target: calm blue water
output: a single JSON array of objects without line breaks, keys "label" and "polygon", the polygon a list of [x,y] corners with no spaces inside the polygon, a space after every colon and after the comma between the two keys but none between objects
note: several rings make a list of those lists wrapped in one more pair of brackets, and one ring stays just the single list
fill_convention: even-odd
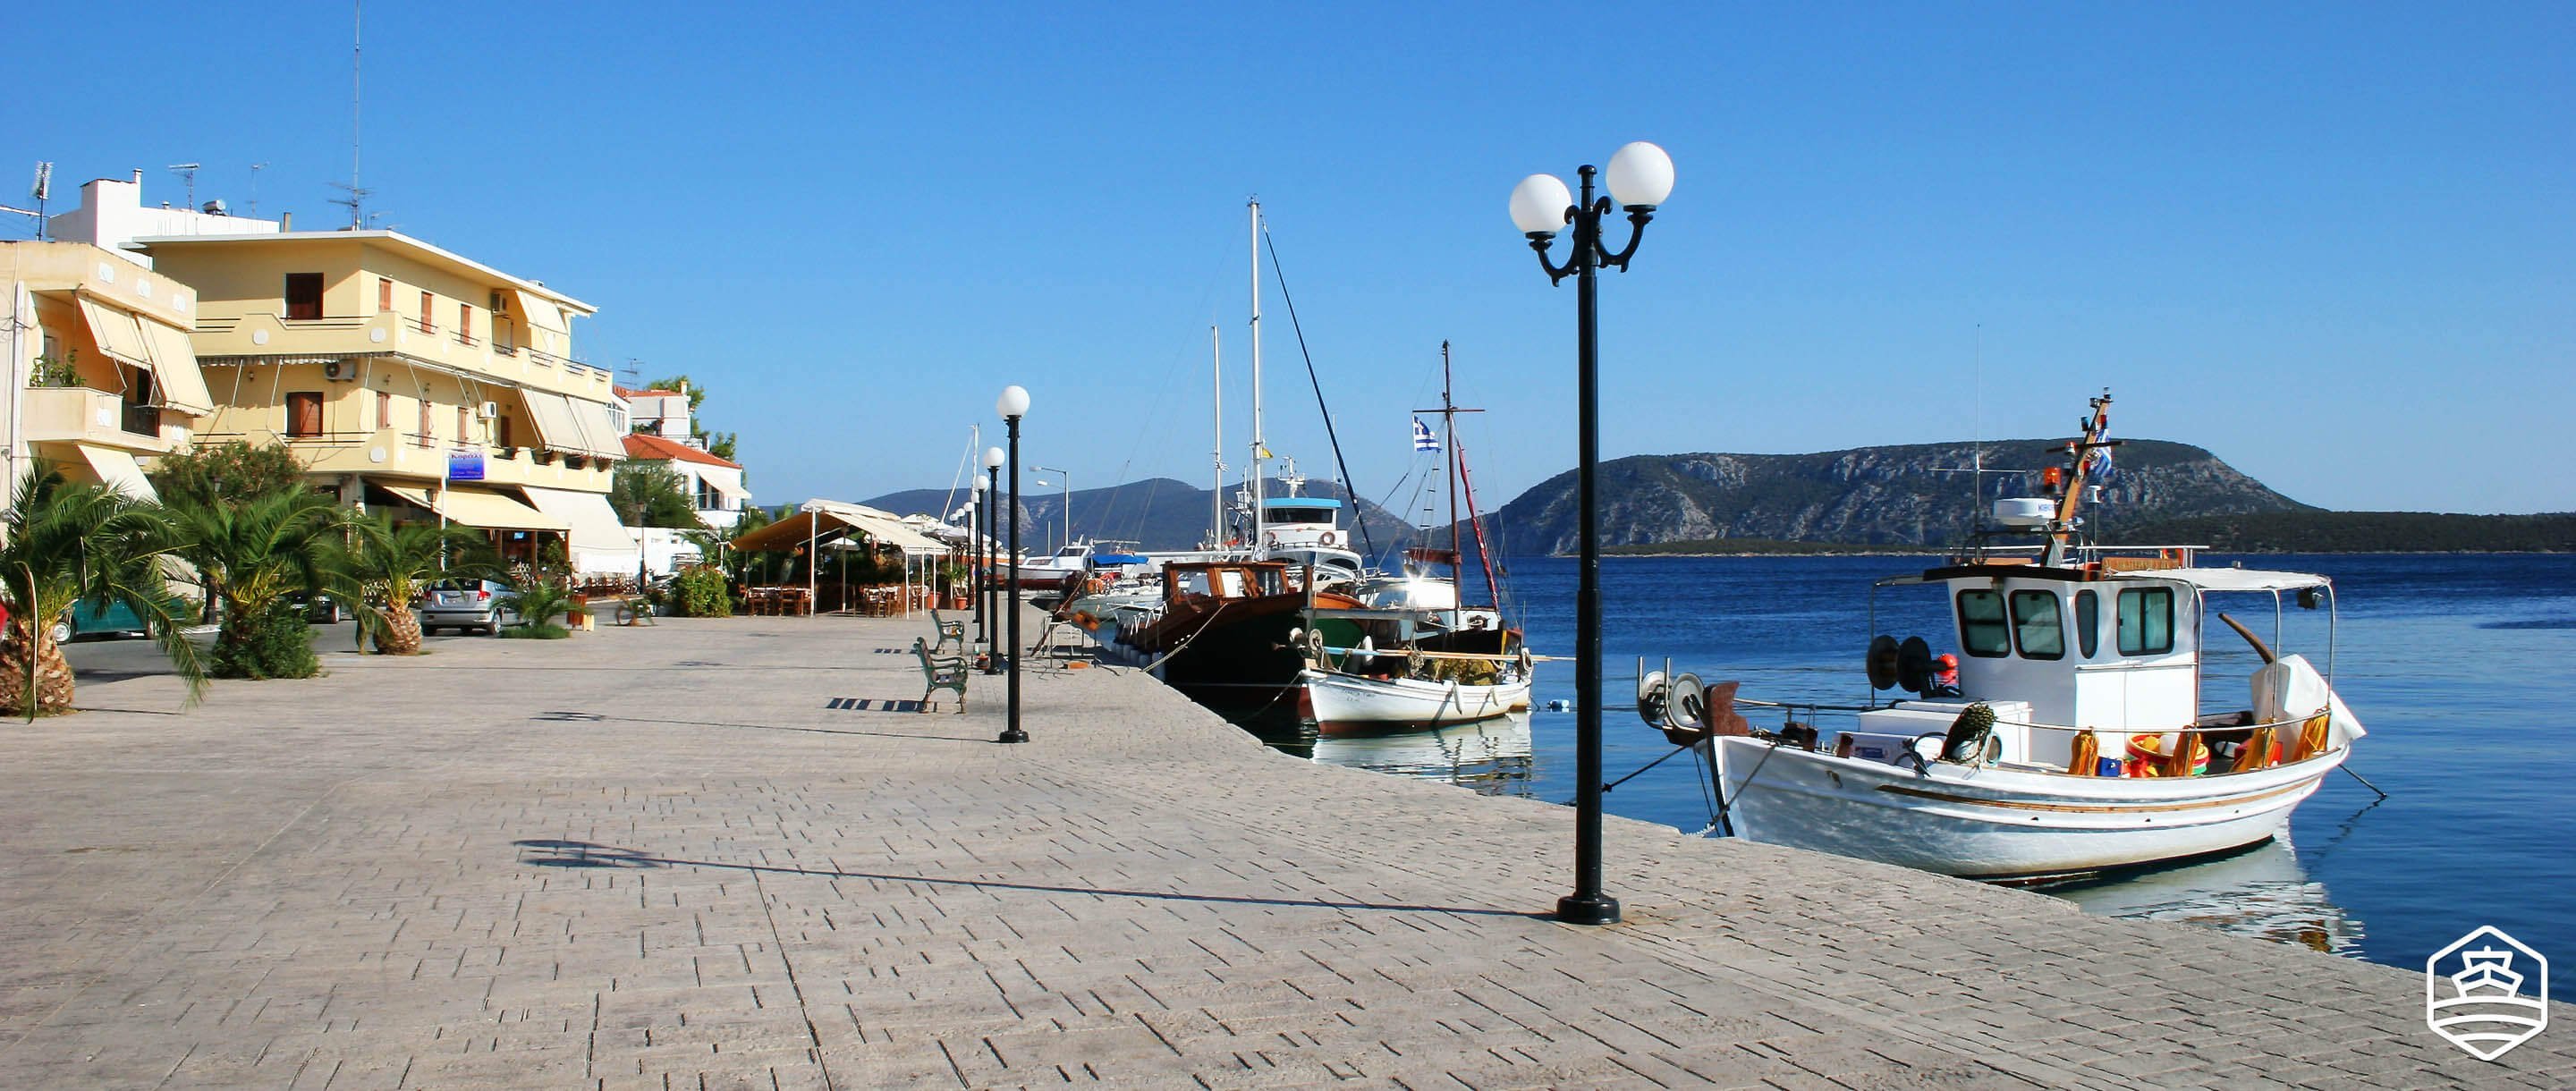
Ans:
[{"label": "calm blue water", "polygon": [[[2095,912],[2188,921],[2410,967],[2480,924],[2493,924],[2567,966],[2576,966],[2576,718],[2576,556],[2405,556],[2246,557],[2247,566],[2320,572],[2334,578],[2341,608],[2333,661],[2338,691],[2371,732],[2357,747],[2351,768],[2391,794],[2383,803],[2350,777],[2335,773],[2293,816],[2292,847],[2050,890]],[[1637,656],[1712,680],[1742,679],[1745,695],[1856,703],[1868,696],[1859,666],[1870,632],[1870,580],[1908,570],[1907,558],[1626,558],[1605,560],[1606,768],[1613,780],[1672,750],[1631,712]],[[1571,801],[1575,715],[1539,711],[1520,740],[1515,724],[1457,729],[1433,739],[1326,745],[1318,759],[1463,782],[1476,789]],[[1710,824],[1705,775],[1685,754],[1618,787],[1605,798],[1610,812],[1693,831]],[[1536,651],[1570,656],[1575,566],[1570,559],[1528,558],[1513,562],[1512,593]],[[1944,642],[1945,616],[1935,596],[1894,590],[1879,595],[1880,629]],[[2211,706],[2244,707],[2250,653],[2219,644],[2208,671]],[[2285,649],[2325,660],[2325,612],[2290,611],[2279,631]],[[2268,596],[2213,599],[2269,639],[2274,632]],[[1575,696],[1571,665],[1541,668],[1537,705]],[[2557,998],[2576,1001],[2576,973],[2552,981]]]}]

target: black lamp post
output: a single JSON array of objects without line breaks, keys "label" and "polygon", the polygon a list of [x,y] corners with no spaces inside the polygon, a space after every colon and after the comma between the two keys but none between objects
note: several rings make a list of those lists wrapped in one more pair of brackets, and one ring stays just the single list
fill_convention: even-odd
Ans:
[{"label": "black lamp post", "polygon": [[986,509],[985,530],[987,565],[978,592],[979,606],[983,606],[988,623],[984,638],[986,651],[985,674],[999,674],[1002,669],[996,636],[1000,623],[998,596],[1000,587],[992,568],[1000,562],[992,552],[992,527],[997,522],[1000,502],[999,472],[1005,457],[1000,447],[988,447],[981,458],[990,484],[984,493]]},{"label": "black lamp post", "polygon": [[984,517],[986,486],[982,479],[972,479],[970,504],[969,581],[975,595],[974,618],[976,629],[975,646],[980,647],[986,640],[986,620],[981,586],[984,552],[983,538],[989,535],[989,526]]},{"label": "black lamp post", "polygon": [[1010,566],[1008,608],[1005,629],[1008,642],[1007,725],[997,741],[1003,743],[1025,743],[1030,738],[1021,725],[1020,668],[1019,662],[1021,602],[1019,569],[1016,560],[1019,554],[1019,477],[1018,450],[1020,422],[1031,404],[1028,392],[1017,384],[1005,388],[997,401],[997,409],[1007,423],[1010,472],[1007,559]]},{"label": "black lamp post", "polygon": [[[1609,161],[1607,184],[1633,227],[1624,248],[1612,253],[1603,243],[1602,222],[1612,211],[1614,197],[1594,197],[1595,166],[1580,167],[1580,202],[1559,179],[1542,174],[1528,176],[1512,191],[1511,216],[1534,250],[1553,285],[1574,274],[1578,282],[1579,520],[1579,580],[1577,610],[1577,829],[1575,890],[1558,901],[1557,918],[1567,923],[1597,925],[1617,923],[1622,917],[1618,901],[1602,890],[1601,834],[1603,781],[1602,727],[1603,675],[1598,516],[1595,489],[1598,450],[1597,269],[1605,264],[1625,271],[1653,211],[1670,193],[1674,176],[1670,158],[1655,144],[1635,141],[1620,148]],[[1548,256],[1552,240],[1567,224],[1573,227],[1572,253],[1562,267]]]}]

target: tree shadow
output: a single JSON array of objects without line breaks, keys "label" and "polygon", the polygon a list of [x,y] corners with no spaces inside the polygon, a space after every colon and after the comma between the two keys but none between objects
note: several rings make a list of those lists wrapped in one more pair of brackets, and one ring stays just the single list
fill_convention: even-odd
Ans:
[{"label": "tree shadow", "polygon": [[533,839],[513,842],[521,851],[519,862],[539,867],[639,869],[698,867],[768,874],[857,879],[942,886],[1186,902],[1456,915],[1554,920],[1550,913],[1433,905],[1197,894],[1056,885],[687,860],[657,857],[632,849],[571,840]]}]

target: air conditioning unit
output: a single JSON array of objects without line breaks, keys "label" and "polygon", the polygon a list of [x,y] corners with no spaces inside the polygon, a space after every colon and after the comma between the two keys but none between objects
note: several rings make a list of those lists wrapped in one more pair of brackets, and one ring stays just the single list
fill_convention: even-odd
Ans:
[{"label": "air conditioning unit", "polygon": [[327,381],[355,381],[358,376],[358,368],[356,362],[344,360],[332,360],[324,363],[324,373]]},{"label": "air conditioning unit", "polygon": [[490,293],[488,309],[495,314],[504,313],[507,309],[508,295],[500,291],[494,291]]},{"label": "air conditioning unit", "polygon": [[480,404],[478,415],[480,419],[488,420],[497,419],[500,415],[498,403],[493,401],[485,401]]}]

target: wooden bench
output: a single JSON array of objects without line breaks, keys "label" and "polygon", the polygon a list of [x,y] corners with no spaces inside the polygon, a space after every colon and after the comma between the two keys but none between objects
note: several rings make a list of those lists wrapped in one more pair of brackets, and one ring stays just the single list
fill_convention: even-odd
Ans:
[{"label": "wooden bench", "polygon": [[933,649],[934,653],[954,654],[962,657],[966,653],[965,620],[943,620],[938,610],[934,608],[928,611],[937,631],[938,640]]},{"label": "wooden bench", "polygon": [[969,669],[965,657],[935,655],[931,647],[925,639],[916,637],[913,649],[920,661],[925,678],[925,692],[921,701],[922,711],[927,712],[933,693],[941,689],[950,689],[958,694],[958,713],[962,714],[966,709],[966,688]]}]

